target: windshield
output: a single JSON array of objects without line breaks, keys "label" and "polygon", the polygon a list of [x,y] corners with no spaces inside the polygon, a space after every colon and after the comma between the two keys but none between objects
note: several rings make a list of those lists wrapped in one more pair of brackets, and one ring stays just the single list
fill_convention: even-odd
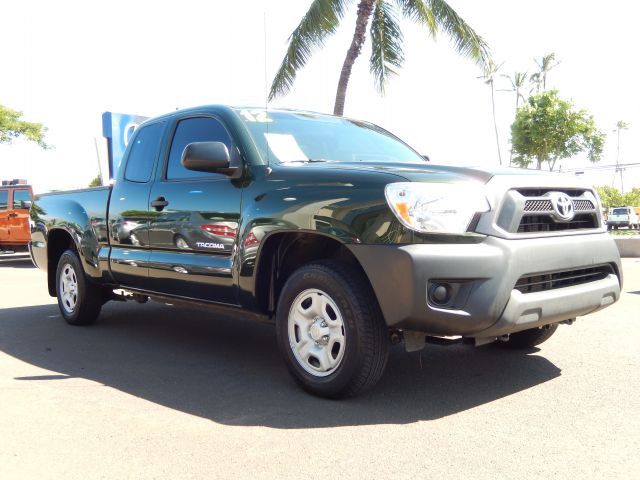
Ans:
[{"label": "windshield", "polygon": [[355,120],[312,113],[299,112],[268,111],[257,109],[236,109],[249,130],[263,158],[269,162],[289,163],[314,161],[361,162],[405,163],[424,163],[424,158],[391,134],[369,123]]},{"label": "windshield", "polygon": [[613,210],[612,214],[615,215],[625,215],[629,214],[629,212],[627,208],[617,208]]}]

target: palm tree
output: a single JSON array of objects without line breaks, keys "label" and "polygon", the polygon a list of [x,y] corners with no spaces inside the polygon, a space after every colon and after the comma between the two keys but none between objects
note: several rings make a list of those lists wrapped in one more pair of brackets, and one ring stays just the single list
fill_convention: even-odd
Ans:
[{"label": "palm tree", "polygon": [[[522,92],[525,87],[527,79],[528,73],[526,72],[515,72],[513,76],[505,75],[501,75],[502,77],[507,78],[510,82],[510,88],[502,91],[510,91],[515,92],[516,96],[515,109],[516,114],[519,107],[519,103],[520,99],[525,100],[525,98]],[[509,160],[509,166],[512,166],[513,152],[511,149]],[[532,93],[530,89],[529,94]]]},{"label": "palm tree", "polygon": [[546,81],[548,72],[559,64],[560,62],[553,63],[555,60],[555,53],[551,53],[543,57],[539,63],[535,58],[534,61],[540,70],[536,73],[532,74],[530,78],[532,82],[536,85],[536,91],[539,92],[540,91],[540,87],[542,84],[542,91],[546,90]]},{"label": "palm tree", "polygon": [[[469,57],[481,65],[487,64],[489,57],[488,48],[484,40],[443,0],[359,0],[355,28],[351,44],[345,56],[338,84],[334,108],[334,115],[343,115],[347,88],[353,66],[360,53],[366,38],[368,23],[373,48],[370,60],[370,71],[374,76],[377,90],[383,95],[388,81],[404,63],[403,36],[398,21],[400,17],[411,20],[425,27],[433,39],[440,30],[452,39],[456,49],[462,56]],[[292,88],[298,70],[304,67],[315,50],[323,46],[326,38],[336,32],[349,6],[353,4],[355,0],[313,0],[307,12],[289,38],[289,46],[271,85],[269,100],[285,94]]]},{"label": "palm tree", "polygon": [[496,120],[495,103],[495,88],[494,84],[495,78],[501,66],[502,65],[497,65],[490,59],[483,69],[483,75],[477,78],[483,79],[484,83],[490,86],[491,92],[491,96],[493,120],[496,140],[498,155],[499,163],[502,167],[502,162],[501,155],[499,138],[497,124]]}]

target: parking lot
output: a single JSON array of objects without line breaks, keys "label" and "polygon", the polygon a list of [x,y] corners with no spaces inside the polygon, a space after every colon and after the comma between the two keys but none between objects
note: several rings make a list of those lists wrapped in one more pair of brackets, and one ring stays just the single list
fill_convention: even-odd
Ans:
[{"label": "parking lot", "polygon": [[527,353],[505,351],[495,347],[427,346],[423,352],[408,354],[399,346],[392,350],[386,374],[374,390],[352,400],[338,402],[317,399],[300,391],[290,378],[277,352],[273,327],[229,318],[214,318],[206,312],[158,304],[108,303],[95,327],[69,327],[61,320],[55,300],[47,295],[45,273],[32,267],[27,255],[0,255],[0,479],[82,478],[255,478],[334,479],[417,478],[635,478],[640,466],[640,259],[623,259],[625,283],[620,303],[559,330],[548,342]]}]

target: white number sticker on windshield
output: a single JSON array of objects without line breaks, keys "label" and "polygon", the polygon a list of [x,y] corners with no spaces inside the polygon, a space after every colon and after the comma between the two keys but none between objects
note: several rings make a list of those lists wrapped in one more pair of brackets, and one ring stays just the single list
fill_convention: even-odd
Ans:
[{"label": "white number sticker on windshield", "polygon": [[240,115],[246,120],[250,122],[263,123],[267,123],[273,121],[268,115],[266,110],[262,109],[256,109],[250,110],[244,109],[240,111]]}]

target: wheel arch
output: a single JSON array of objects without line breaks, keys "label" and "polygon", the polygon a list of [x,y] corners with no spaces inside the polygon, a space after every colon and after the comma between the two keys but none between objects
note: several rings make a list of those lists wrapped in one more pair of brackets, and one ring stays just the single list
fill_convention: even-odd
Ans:
[{"label": "wheel arch", "polygon": [[47,281],[49,296],[56,297],[56,275],[58,262],[65,250],[72,249],[77,255],[79,251],[77,243],[73,238],[70,232],[61,228],[57,228],[49,231],[47,242]]},{"label": "wheel arch", "polygon": [[259,310],[271,315],[275,312],[277,301],[283,286],[290,275],[301,266],[315,261],[328,260],[333,260],[348,264],[358,270],[373,291],[372,285],[366,272],[360,263],[343,242],[332,236],[316,232],[300,231],[277,231],[269,235],[263,240],[258,257],[254,282],[254,290]]}]

